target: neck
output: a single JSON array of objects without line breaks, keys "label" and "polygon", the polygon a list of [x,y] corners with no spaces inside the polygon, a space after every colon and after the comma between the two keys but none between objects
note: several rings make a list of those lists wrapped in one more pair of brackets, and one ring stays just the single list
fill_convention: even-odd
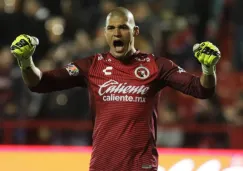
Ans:
[{"label": "neck", "polygon": [[123,60],[124,59],[129,58],[127,57],[134,55],[132,54],[136,53],[137,49],[136,51],[135,47],[132,48],[122,56],[118,57],[117,58],[116,54],[113,54],[111,50],[110,53],[110,54],[114,56],[115,58]]},{"label": "neck", "polygon": [[125,58],[130,56],[134,54],[135,52],[136,54],[136,49],[134,47],[125,54],[124,55],[122,58]]}]

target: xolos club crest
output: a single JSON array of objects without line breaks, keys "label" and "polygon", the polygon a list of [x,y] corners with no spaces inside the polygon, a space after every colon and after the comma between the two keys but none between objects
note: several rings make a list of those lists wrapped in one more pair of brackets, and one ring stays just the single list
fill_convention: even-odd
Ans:
[{"label": "xolos club crest", "polygon": [[136,68],[134,72],[136,77],[140,79],[144,79],[148,78],[150,74],[149,70],[145,67],[144,66],[140,66]]}]

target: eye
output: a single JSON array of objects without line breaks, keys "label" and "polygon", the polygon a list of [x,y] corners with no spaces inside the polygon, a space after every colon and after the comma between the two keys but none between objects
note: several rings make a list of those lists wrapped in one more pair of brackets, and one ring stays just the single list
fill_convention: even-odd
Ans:
[{"label": "eye", "polygon": [[123,30],[128,29],[130,28],[126,25],[122,25],[121,24],[120,29],[125,29]]},{"label": "eye", "polygon": [[111,30],[115,28],[114,26],[107,26],[107,30]]}]

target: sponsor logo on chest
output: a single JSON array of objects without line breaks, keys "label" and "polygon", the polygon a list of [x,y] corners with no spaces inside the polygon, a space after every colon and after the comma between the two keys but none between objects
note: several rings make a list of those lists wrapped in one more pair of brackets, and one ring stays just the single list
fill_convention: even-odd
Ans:
[{"label": "sponsor logo on chest", "polygon": [[100,96],[101,96],[105,94],[112,93],[129,94],[145,95],[148,92],[149,88],[149,87],[143,85],[139,86],[130,85],[129,86],[127,82],[123,83],[119,83],[119,82],[114,80],[110,80],[100,85],[99,84],[99,88],[98,92]]},{"label": "sponsor logo on chest", "polygon": [[109,80],[99,86],[98,92],[99,96],[102,96],[103,101],[118,101],[137,102],[142,103],[146,102],[146,97],[143,96],[148,93],[149,89],[149,87],[144,85],[131,85],[126,82],[122,83],[118,83],[120,82],[113,80]]}]

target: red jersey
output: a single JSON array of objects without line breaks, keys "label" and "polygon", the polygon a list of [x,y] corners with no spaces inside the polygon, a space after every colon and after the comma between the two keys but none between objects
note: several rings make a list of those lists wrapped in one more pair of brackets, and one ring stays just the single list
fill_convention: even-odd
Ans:
[{"label": "red jersey", "polygon": [[131,56],[128,61],[123,62],[115,58],[109,53],[99,54],[78,60],[70,64],[64,68],[46,72],[44,71],[40,84],[30,90],[42,93],[66,89],[79,86],[89,88],[91,109],[95,117],[93,136],[93,149],[90,164],[90,171],[156,171],[158,166],[158,154],[156,148],[156,116],[153,111],[157,93],[162,89],[167,86],[171,87],[184,93],[199,98],[209,98],[214,92],[214,88],[208,89],[201,86],[199,77],[190,74],[168,59],[160,57],[156,57],[153,55],[138,52]]}]

